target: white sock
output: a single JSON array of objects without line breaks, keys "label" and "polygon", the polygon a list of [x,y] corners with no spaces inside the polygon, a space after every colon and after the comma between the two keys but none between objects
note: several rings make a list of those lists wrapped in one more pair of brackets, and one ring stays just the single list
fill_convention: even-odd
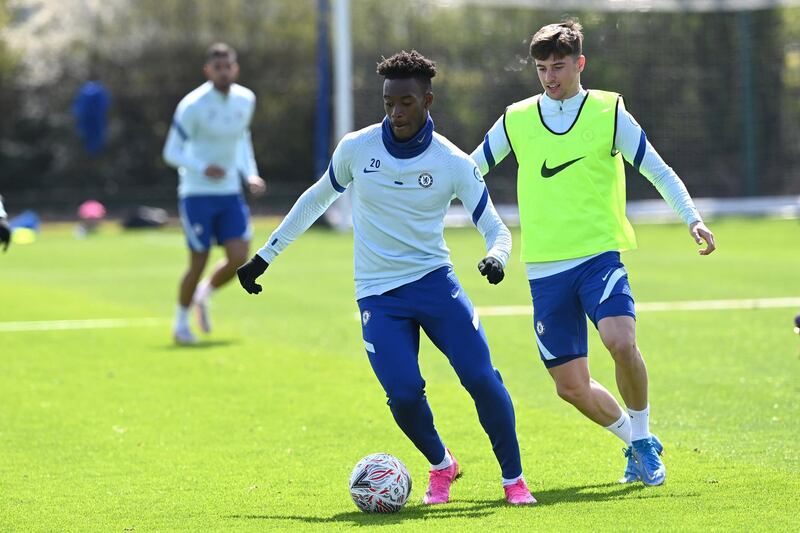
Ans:
[{"label": "white sock", "polygon": [[200,301],[205,300],[210,297],[211,293],[214,291],[214,287],[211,284],[209,279],[203,279],[198,285],[193,296],[193,301]]},{"label": "white sock", "polygon": [[631,440],[634,441],[644,439],[650,437],[649,424],[649,403],[643,411],[636,411],[629,408],[628,412],[631,422]]},{"label": "white sock", "polygon": [[621,418],[605,428],[608,430],[619,438],[629,447],[631,443],[631,418],[623,411],[620,417]]},{"label": "white sock", "polygon": [[445,448],[445,455],[443,461],[436,465],[431,465],[431,470],[442,470],[450,467],[453,463],[452,457],[449,452]]},{"label": "white sock", "polygon": [[185,307],[179,304],[178,303],[176,310],[176,317],[175,319],[176,327],[182,327],[180,328],[188,327],[189,323],[188,319],[189,313],[189,307]]},{"label": "white sock", "polygon": [[520,474],[520,475],[514,478],[510,479],[502,478],[502,482],[503,486],[507,486],[516,484],[518,480],[523,479],[524,479],[522,474]]}]

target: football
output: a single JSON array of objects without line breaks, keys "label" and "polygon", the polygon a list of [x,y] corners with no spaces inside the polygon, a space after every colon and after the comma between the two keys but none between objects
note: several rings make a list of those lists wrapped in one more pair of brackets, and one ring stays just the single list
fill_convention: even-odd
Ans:
[{"label": "football", "polygon": [[411,478],[405,466],[398,458],[386,453],[377,453],[366,456],[357,463],[352,471],[349,482],[350,495],[358,508],[363,512],[386,513],[392,513],[401,510],[408,500],[412,486]]}]

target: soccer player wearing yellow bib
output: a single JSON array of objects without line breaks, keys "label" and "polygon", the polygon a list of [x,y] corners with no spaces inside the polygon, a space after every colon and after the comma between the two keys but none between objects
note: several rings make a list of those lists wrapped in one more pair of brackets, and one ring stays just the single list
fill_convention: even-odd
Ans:
[{"label": "soccer player wearing yellow bib", "polygon": [[[517,188],[522,237],[521,256],[526,265],[534,307],[534,334],[542,360],[554,380],[558,394],[588,418],[608,429],[625,443],[626,468],[622,483],[642,481],[647,485],[661,485],[667,474],[660,457],[664,447],[649,430],[648,378],[645,364],[636,343],[634,301],[625,268],[618,252],[636,248],[635,234],[625,214],[626,193],[623,157],[650,181],[687,226],[697,244],[706,243],[699,253],[706,256],[715,250],[714,236],[704,224],[682,181],[651,146],[640,126],[626,110],[620,94],[582,88],[579,77],[587,62],[582,52],[582,27],[573,20],[542,27],[533,37],[530,48],[544,92],[509,106],[472,155],[484,175],[513,150],[519,166]],[[615,361],[617,386],[627,408],[626,413],[607,389],[590,377],[587,359],[588,346],[586,316],[594,323],[604,344]]]}]

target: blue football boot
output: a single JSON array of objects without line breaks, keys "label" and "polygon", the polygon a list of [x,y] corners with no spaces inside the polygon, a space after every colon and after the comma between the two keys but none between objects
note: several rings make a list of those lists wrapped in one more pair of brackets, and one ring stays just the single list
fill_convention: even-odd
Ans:
[{"label": "blue football boot", "polygon": [[635,461],[639,471],[640,478],[645,485],[651,486],[660,485],[664,483],[666,476],[666,470],[664,465],[660,458],[660,453],[663,452],[663,447],[656,437],[651,435],[649,438],[633,441],[631,446],[632,456]]},{"label": "blue football boot", "polygon": [[[628,448],[622,449],[627,460],[626,468],[623,476],[618,482],[624,484],[638,482],[641,478],[638,466],[633,455],[632,447],[630,445]],[[656,451],[660,456],[663,452],[663,446],[656,436],[651,436]]]}]

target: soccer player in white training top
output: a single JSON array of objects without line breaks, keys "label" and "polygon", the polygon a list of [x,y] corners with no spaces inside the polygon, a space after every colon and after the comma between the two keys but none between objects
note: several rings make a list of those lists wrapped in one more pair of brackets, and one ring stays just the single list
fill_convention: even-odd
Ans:
[{"label": "soccer player in white training top", "polygon": [[[178,195],[180,217],[189,249],[189,265],[180,282],[173,336],[177,344],[194,344],[196,338],[189,325],[189,309],[194,304],[201,331],[208,333],[211,329],[208,301],[213,292],[233,278],[236,268],[247,260],[252,232],[249,223],[249,211],[243,196],[243,185],[255,196],[265,193],[265,183],[258,174],[250,134],[250,125],[255,107],[256,98],[252,91],[235,83],[240,73],[235,50],[226,44],[216,43],[208,49],[204,72],[208,81],[185,96],[178,105],[163,152],[164,161],[178,169],[179,179]],[[212,239],[224,248],[226,257],[215,266],[210,276],[199,282],[208,260]]]},{"label": "soccer player in white training top", "polygon": [[[582,54],[582,27],[574,21],[544,26],[533,37],[530,48],[544,92],[509,106],[472,155],[484,175],[513,150],[519,166],[517,189],[521,228],[521,257],[526,264],[534,310],[535,336],[542,361],[556,384],[557,394],[590,419],[608,429],[625,443],[627,466],[621,482],[643,481],[646,485],[660,485],[667,475],[660,457],[663,446],[649,430],[648,378],[645,364],[636,342],[634,300],[619,252],[637,247],[634,232],[625,215],[625,176],[622,157],[648,178],[688,227],[697,244],[707,243],[699,253],[706,256],[715,250],[714,236],[703,222],[682,181],[651,146],[640,126],[625,109],[620,94],[582,88],[579,78],[587,60]],[[617,387],[628,409],[625,413],[613,396],[590,376],[587,360],[587,317],[593,322],[615,362]]]},{"label": "soccer player in white training top", "polygon": [[459,474],[459,465],[435,429],[418,362],[420,328],[446,356],[462,383],[473,399],[500,466],[506,499],[514,505],[535,503],[523,478],[512,402],[498,371],[492,366],[488,345],[480,320],[454,272],[443,235],[445,214],[453,197],[460,198],[486,242],[486,257],[479,262],[479,271],[493,284],[500,283],[511,246],[510,232],[497,216],[478,168],[468,156],[436,132],[428,111],[433,101],[431,81],[436,72],[434,63],[414,51],[395,54],[378,65],[378,73],[384,77],[383,99],[386,115],[383,122],[346,135],[335,149],[328,171],[300,197],[293,208],[255,256],[237,271],[244,290],[255,295],[262,290],[256,280],[292,241],[301,235],[349,185],[352,189],[356,296],[360,310],[364,344],[370,364],[387,395],[389,407],[397,424],[430,463],[429,485],[423,500],[428,505],[448,502],[451,484]]}]

